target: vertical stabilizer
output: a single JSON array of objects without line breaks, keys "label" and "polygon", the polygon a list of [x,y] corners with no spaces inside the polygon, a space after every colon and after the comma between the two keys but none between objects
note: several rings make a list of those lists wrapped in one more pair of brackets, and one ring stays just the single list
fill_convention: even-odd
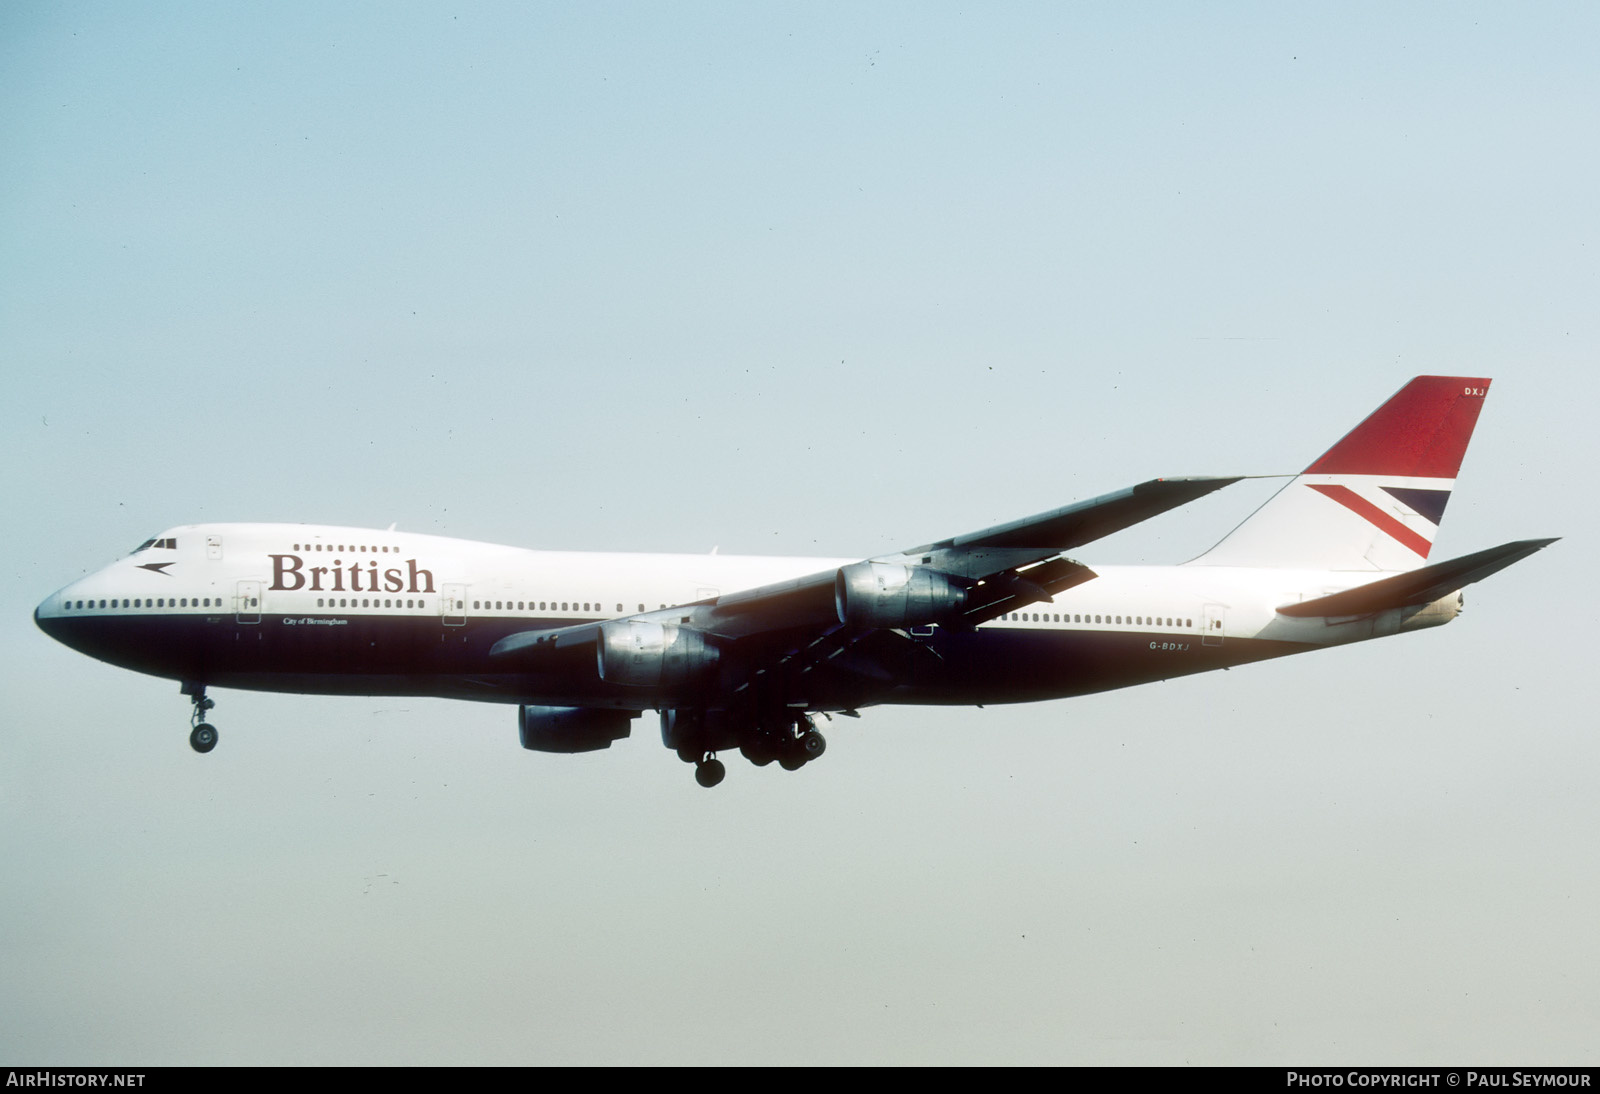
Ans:
[{"label": "vertical stabilizer", "polygon": [[1423,376],[1412,380],[1209,551],[1189,564],[1337,570],[1409,571],[1426,562],[1490,382],[1483,378]]}]

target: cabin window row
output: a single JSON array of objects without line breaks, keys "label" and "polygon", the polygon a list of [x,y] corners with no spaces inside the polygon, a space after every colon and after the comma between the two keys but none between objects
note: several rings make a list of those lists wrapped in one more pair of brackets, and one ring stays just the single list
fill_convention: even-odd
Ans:
[{"label": "cabin window row", "polygon": [[[578,602],[487,600],[473,600],[472,605],[474,611],[500,610],[517,611],[579,611],[591,613],[598,613],[604,611],[603,606],[597,602]],[[618,603],[615,610],[619,616],[627,611],[623,604]],[[638,613],[647,610],[646,605],[642,603],[637,606]]]},{"label": "cabin window row", "polygon": [[222,607],[222,598],[181,597],[181,598],[118,598],[65,601],[62,610],[85,610],[127,608],[198,607]]},{"label": "cabin window row", "polygon": [[364,553],[400,553],[398,546],[381,545],[377,546],[349,544],[332,545],[295,543],[292,548],[296,552],[335,552]]},{"label": "cabin window row", "polygon": [[316,607],[342,607],[424,608],[428,605],[423,599],[365,598],[319,598]]},{"label": "cabin window row", "polygon": [[1178,627],[1193,628],[1192,618],[1129,616],[1105,614],[1063,613],[1036,613],[1019,612],[1009,613],[1001,618],[1012,621],[1087,623],[1099,624]]}]

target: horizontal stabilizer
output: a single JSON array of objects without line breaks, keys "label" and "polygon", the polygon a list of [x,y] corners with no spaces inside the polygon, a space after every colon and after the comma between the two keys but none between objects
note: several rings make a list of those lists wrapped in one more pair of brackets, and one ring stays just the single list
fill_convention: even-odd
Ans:
[{"label": "horizontal stabilizer", "polygon": [[1280,614],[1292,616],[1359,616],[1402,607],[1424,605],[1489,576],[1555,542],[1555,538],[1513,542],[1376,581],[1359,587],[1308,601],[1281,606],[1277,610]]}]

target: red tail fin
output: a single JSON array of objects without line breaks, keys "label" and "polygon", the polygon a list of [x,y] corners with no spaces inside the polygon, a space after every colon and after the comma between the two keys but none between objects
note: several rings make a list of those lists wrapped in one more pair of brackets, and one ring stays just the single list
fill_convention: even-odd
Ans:
[{"label": "red tail fin", "polygon": [[1354,474],[1453,479],[1457,474],[1491,381],[1486,378],[1419,376],[1411,381],[1304,471],[1308,474]]}]

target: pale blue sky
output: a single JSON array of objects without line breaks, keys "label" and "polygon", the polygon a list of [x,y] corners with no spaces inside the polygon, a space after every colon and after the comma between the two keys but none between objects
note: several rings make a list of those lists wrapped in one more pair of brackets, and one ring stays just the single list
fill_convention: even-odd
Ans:
[{"label": "pale blue sky", "polygon": [[[11,5],[0,11],[0,470],[8,512],[0,641],[0,1062],[1594,1062],[1599,754],[1586,697],[1594,514],[1579,477],[1593,459],[1600,288],[1600,16],[1591,5],[691,5]],[[826,760],[794,776],[735,762],[718,792],[703,793],[645,724],[610,752],[570,758],[522,753],[510,707],[218,693],[219,751],[194,757],[177,686],[82,659],[37,633],[28,614],[44,595],[171,525],[197,520],[297,520],[399,527],[536,547],[866,555],[1001,521],[1162,474],[1288,472],[1305,464],[1411,376],[1428,371],[1496,378],[1437,549],[1445,557],[1532,535],[1568,539],[1469,592],[1466,615],[1442,631],[1086,700],[988,711],[877,710],[832,731]],[[1201,552],[1261,497],[1243,485],[1083,552],[1088,562],[1177,561]]]}]

